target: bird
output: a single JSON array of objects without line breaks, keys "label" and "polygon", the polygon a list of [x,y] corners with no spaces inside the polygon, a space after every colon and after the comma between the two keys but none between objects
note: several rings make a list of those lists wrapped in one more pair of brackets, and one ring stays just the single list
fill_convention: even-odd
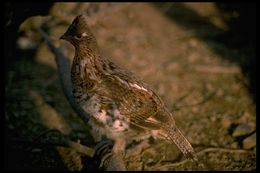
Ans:
[{"label": "bird", "polygon": [[192,146],[177,126],[172,113],[168,111],[161,98],[156,94],[152,88],[148,85],[139,77],[130,71],[117,65],[109,59],[101,55],[96,38],[90,29],[87,23],[87,17],[82,14],[76,16],[64,34],[59,38],[69,42],[75,47],[75,53],[71,68],[71,77],[73,88],[73,95],[77,103],[85,111],[91,115],[88,124],[95,141],[99,141],[105,137],[114,141],[112,149],[112,153],[116,154],[125,152],[126,145],[133,140],[137,140],[144,139],[151,136],[156,139],[163,139],[175,144],[180,150],[186,158],[196,161],[197,157]]}]

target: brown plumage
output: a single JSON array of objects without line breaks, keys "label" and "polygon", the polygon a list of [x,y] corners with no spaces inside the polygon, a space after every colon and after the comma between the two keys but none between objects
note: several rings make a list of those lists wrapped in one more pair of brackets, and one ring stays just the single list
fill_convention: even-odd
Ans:
[{"label": "brown plumage", "polygon": [[96,140],[100,140],[103,135],[115,141],[113,152],[124,152],[126,143],[134,139],[139,139],[144,138],[152,134],[155,137],[162,138],[175,143],[185,156],[189,158],[196,159],[192,146],[175,125],[175,121],[172,115],[166,108],[161,100],[153,90],[130,72],[124,69],[119,67],[112,62],[100,55],[95,37],[88,28],[85,17],[79,14],[73,21],[66,32],[61,38],[70,42],[75,48],[75,55],[72,66],[71,75],[73,86],[73,93],[79,105],[92,116],[88,124],[92,127],[92,133]]}]

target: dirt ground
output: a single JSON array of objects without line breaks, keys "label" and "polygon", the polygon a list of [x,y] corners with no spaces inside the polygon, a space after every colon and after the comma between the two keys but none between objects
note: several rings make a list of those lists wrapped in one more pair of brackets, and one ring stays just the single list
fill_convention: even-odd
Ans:
[{"label": "dirt ground", "polygon": [[[58,39],[65,31],[70,23],[77,14],[86,14],[89,18],[89,25],[97,40],[102,54],[112,60],[117,64],[130,70],[136,74],[149,84],[162,99],[167,107],[174,115],[177,124],[191,143],[204,167],[200,167],[185,159],[175,145],[162,141],[149,141],[145,149],[138,148],[136,144],[128,147],[125,160],[128,170],[250,170],[256,170],[256,112],[254,87],[255,79],[250,70],[255,58],[255,43],[237,40],[232,21],[243,16],[244,13],[229,11],[218,4],[212,3],[166,3],[162,4],[140,3],[105,3],[99,4],[91,3],[55,3],[49,11],[49,16],[28,18],[20,27],[21,34],[17,41],[19,52],[18,60],[8,72],[5,87],[6,98],[5,127],[6,142],[5,159],[7,169],[24,170],[95,170],[91,159],[82,157],[72,150],[62,147],[46,145],[33,145],[30,141],[35,142],[35,137],[49,129],[57,129],[75,141],[90,142],[92,138],[88,133],[88,129],[73,111],[63,94],[58,75],[54,57],[41,38],[37,30],[40,26],[48,33],[55,43],[65,46],[67,55],[72,59],[75,51],[71,45]],[[248,34],[243,30],[239,31],[241,35]]]}]

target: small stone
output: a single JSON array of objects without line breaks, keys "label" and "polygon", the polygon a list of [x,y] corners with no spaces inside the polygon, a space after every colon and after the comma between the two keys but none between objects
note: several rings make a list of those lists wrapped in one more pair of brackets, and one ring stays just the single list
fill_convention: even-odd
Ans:
[{"label": "small stone", "polygon": [[256,146],[256,133],[253,134],[245,139],[243,141],[243,147],[246,149],[250,149]]},{"label": "small stone", "polygon": [[234,131],[232,135],[233,137],[237,137],[241,136],[246,135],[254,131],[254,128],[251,126],[247,124],[242,124],[238,126]]}]

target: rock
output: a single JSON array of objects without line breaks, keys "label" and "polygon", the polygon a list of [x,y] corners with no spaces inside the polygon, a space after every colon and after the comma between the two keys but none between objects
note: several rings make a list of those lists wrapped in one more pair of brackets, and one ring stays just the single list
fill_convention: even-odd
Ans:
[{"label": "rock", "polygon": [[245,139],[243,141],[243,148],[248,149],[250,149],[256,146],[256,133],[253,134]]},{"label": "rock", "polygon": [[241,136],[246,135],[254,131],[254,127],[251,126],[247,124],[242,124],[238,126],[234,131],[232,135],[233,137],[237,137]]}]

